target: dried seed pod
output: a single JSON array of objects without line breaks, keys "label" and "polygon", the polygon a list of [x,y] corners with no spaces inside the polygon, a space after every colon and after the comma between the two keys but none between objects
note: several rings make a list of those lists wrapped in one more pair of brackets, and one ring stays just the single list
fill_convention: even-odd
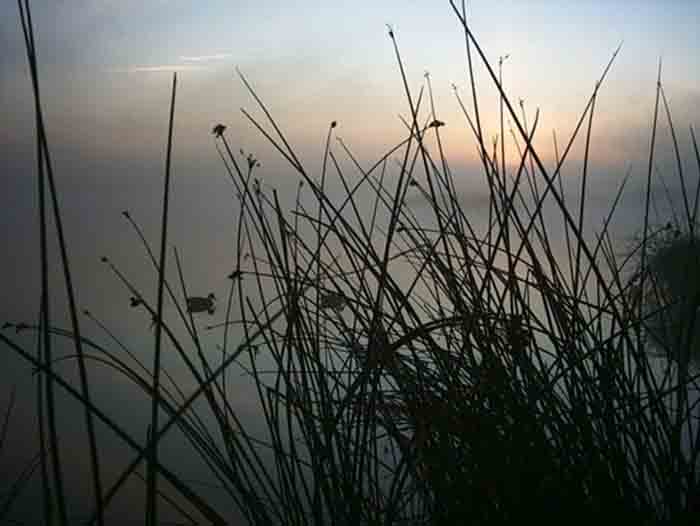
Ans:
[{"label": "dried seed pod", "polygon": [[212,134],[219,138],[221,137],[226,129],[226,126],[220,123],[214,126],[212,130]]}]

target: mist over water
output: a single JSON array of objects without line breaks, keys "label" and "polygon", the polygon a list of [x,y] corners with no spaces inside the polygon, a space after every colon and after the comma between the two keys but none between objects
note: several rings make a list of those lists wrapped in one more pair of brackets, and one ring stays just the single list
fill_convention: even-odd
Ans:
[{"label": "mist over water", "polygon": [[[153,166],[140,175],[117,170],[97,176],[58,173],[58,182],[79,305],[108,326],[148,368],[152,360],[153,336],[146,313],[129,307],[130,293],[99,259],[106,255],[146,297],[155,298],[156,273],[137,235],[121,213],[126,209],[143,230],[152,248],[157,246],[162,194],[162,174]],[[195,175],[175,167],[171,199],[170,247],[167,265],[171,283],[177,284],[172,246],[177,246],[190,295],[204,295],[213,292],[217,298],[216,314],[196,317],[207,357],[214,364],[219,363],[222,329],[206,331],[205,327],[223,320],[230,281],[226,278],[236,264],[235,237],[239,203],[234,187],[221,167],[218,175]],[[0,320],[35,323],[39,299],[38,243],[30,243],[37,228],[36,182],[26,174],[0,178],[6,195],[13,195],[11,206],[0,209],[0,243],[13,248],[12,257],[2,258],[2,287],[10,301],[0,305]],[[0,399],[6,407],[10,386],[16,386],[18,399],[8,438],[8,449],[16,452],[9,464],[12,472],[21,469],[37,448],[33,379],[30,366],[12,353],[6,353],[4,374],[10,380]],[[144,434],[149,418],[147,397],[113,370],[95,365],[91,370],[93,394],[99,405],[136,438]],[[67,397],[59,395],[59,423],[68,463],[84,465],[86,448],[81,408]],[[232,404],[243,415],[250,428],[265,436],[253,383],[235,366],[227,375]],[[172,459],[184,479],[216,484],[205,467],[176,430],[163,444],[163,459]],[[626,244],[640,229],[639,192],[632,186],[615,213],[612,229],[620,256],[626,252]],[[488,221],[487,197],[483,185],[464,185],[464,210],[478,233],[485,234]],[[585,236],[595,240],[615,196],[611,190],[609,196],[587,201]],[[133,454],[100,427],[102,450],[107,461],[106,478],[110,479],[111,467],[124,464]],[[54,255],[51,265],[53,315],[58,326],[68,327],[64,289],[60,288],[60,268]],[[165,345],[164,366],[186,393],[194,385],[171,347]],[[553,206],[546,214],[558,258],[567,259],[560,211]],[[269,177],[265,179],[285,183],[279,194],[283,209],[290,212],[295,208],[298,178]],[[423,229],[436,228],[429,208],[419,194],[405,198]],[[119,353],[118,347],[91,321],[83,316],[80,326],[85,336]],[[72,471],[70,504],[86,493],[88,466]],[[131,508],[141,502],[143,489],[133,482],[112,510]],[[357,201],[362,215],[372,213],[371,191],[363,198],[361,189]],[[344,195],[338,182],[329,177],[327,187],[340,207]],[[231,326],[229,334],[229,349],[233,351],[242,335],[239,327]],[[70,342],[56,339],[56,356],[72,354]],[[74,361],[67,362],[58,369],[77,383]],[[18,341],[32,348],[35,332],[18,334]],[[30,516],[36,511],[28,498],[18,506]],[[176,312],[167,301],[165,319],[175,320]],[[300,203],[312,203],[307,188],[302,187]],[[302,236],[312,240],[316,233],[308,226],[301,229]],[[387,218],[379,213],[376,224],[385,231]],[[574,203],[577,195],[572,191],[567,194],[568,203]],[[217,490],[204,490],[217,503]],[[259,366],[273,366],[262,356]],[[266,183],[265,191],[271,196],[273,184]],[[353,222],[349,207],[343,217]],[[318,211],[312,208],[306,211],[312,218]],[[26,495],[38,495],[39,485]],[[659,362],[659,376],[666,363]],[[124,520],[134,515],[124,512]],[[222,505],[227,497],[221,491]]]}]

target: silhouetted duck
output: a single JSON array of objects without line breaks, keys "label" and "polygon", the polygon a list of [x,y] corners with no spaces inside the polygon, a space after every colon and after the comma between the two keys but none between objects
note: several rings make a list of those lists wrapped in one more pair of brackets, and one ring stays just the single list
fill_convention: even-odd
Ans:
[{"label": "silhouetted duck", "polygon": [[212,315],[215,311],[215,303],[214,305],[215,298],[214,294],[210,293],[207,297],[191,297],[187,298],[187,311],[192,314],[206,312]]}]

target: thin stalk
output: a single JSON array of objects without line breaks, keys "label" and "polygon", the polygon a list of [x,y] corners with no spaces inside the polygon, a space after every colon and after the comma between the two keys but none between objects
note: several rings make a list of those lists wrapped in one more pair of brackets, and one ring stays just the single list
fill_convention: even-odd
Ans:
[{"label": "thin stalk", "polygon": [[15,405],[16,399],[16,386],[14,386],[11,391],[7,407],[5,413],[2,425],[0,429],[0,460],[2,459],[2,455],[4,450],[3,448],[7,435],[9,428],[9,424],[13,409]]},{"label": "thin stalk", "polygon": [[[568,258],[567,258],[569,270],[569,275],[573,275],[573,254],[571,246],[571,239],[568,225],[565,221],[564,225],[567,254]],[[553,128],[552,132],[554,149],[555,155],[555,166],[557,167],[561,166],[561,161],[560,157],[556,131]],[[557,173],[558,177],[559,189],[564,205],[566,203],[563,185],[563,179],[560,171]]]},{"label": "thin stalk", "polygon": [[[639,286],[640,294],[644,294],[646,278],[646,264],[648,239],[649,219],[649,213],[651,201],[651,187],[653,171],[656,136],[661,83],[661,59],[659,62],[658,69],[655,104],[652,125],[652,132],[650,141],[646,188],[644,221],[642,237],[640,269],[640,282]],[[642,327],[640,323],[636,329],[637,344],[640,348],[643,345],[642,340]],[[638,305],[638,315],[641,320],[643,314],[642,310],[644,306],[641,300]]]},{"label": "thin stalk", "polygon": [[[44,519],[44,523],[48,526],[52,526],[54,521],[51,491],[47,461],[47,443],[45,426],[44,407],[44,379],[38,375],[37,382],[37,426],[40,450],[41,452],[40,463],[42,490],[42,502]],[[43,351],[41,343],[44,333],[44,327],[39,327],[37,342],[37,360],[40,364],[44,361],[43,356]],[[41,325],[43,317],[40,310],[38,324]]]},{"label": "thin stalk", "polygon": [[162,323],[167,236],[171,159],[177,77],[175,72],[173,76],[165,171],[165,178],[161,232],[161,241],[156,314],[154,363],[153,372],[153,389],[151,415],[151,424],[152,436],[149,445],[149,458],[147,474],[146,513],[146,526],[154,526],[158,525],[157,512],[157,477],[156,466],[158,462],[158,448],[156,438],[158,434],[158,411],[160,384],[161,352]]},{"label": "thin stalk", "polygon": [[[698,208],[698,204],[700,197],[700,176],[697,184],[693,208],[692,220],[690,226],[691,231],[691,235],[695,232],[697,217]],[[698,169],[698,174],[700,175],[700,153],[694,131],[694,129],[691,125],[689,128],[694,149],[695,156]]]},{"label": "thin stalk", "polygon": [[[29,8],[27,1],[27,19],[30,39],[32,43],[33,67],[33,74],[35,78],[38,119],[40,128],[46,165],[46,173],[49,184],[54,213],[54,220],[57,232],[64,277],[69,303],[69,311],[74,337],[74,343],[76,351],[81,390],[86,399],[90,400],[90,391],[87,371],[83,358],[83,349],[82,349],[77,305],[68,256],[64,232],[51,160],[42,113],[39,93],[38,74],[36,64],[36,50],[34,44],[33,30]],[[93,419],[90,413],[85,411],[85,418],[88,436],[92,480],[94,487],[94,496],[98,512],[98,522],[100,526],[104,524],[104,518],[101,504],[102,488],[99,457]]]},{"label": "thin stalk", "polygon": [[[590,149],[590,144],[595,106],[599,86],[597,84],[593,94],[586,135],[586,139],[584,155],[584,160],[581,187],[579,197],[579,204],[578,231],[579,235],[583,235],[586,194],[587,189],[588,169]],[[576,252],[575,269],[573,279],[573,284],[574,296],[579,294],[578,286],[578,281],[581,274],[581,249],[582,243],[578,243]]]},{"label": "thin stalk", "polygon": [[691,225],[693,218],[691,214],[688,196],[686,188],[685,179],[683,175],[683,168],[678,144],[669,106],[662,85],[660,91],[669,127],[671,134],[678,174],[680,182],[684,208],[687,224]]},{"label": "thin stalk", "polygon": [[18,3],[34,95],[37,142],[38,182],[40,231],[41,285],[41,318],[43,322],[43,342],[44,354],[49,373],[45,376],[49,435],[49,444],[52,460],[52,471],[59,517],[59,523],[63,526],[68,524],[65,495],[56,422],[55,395],[51,371],[52,351],[51,338],[49,332],[50,309],[48,275],[47,219],[46,215],[45,162],[43,143],[43,127],[35,52],[31,19],[28,0],[23,3],[19,0]]}]

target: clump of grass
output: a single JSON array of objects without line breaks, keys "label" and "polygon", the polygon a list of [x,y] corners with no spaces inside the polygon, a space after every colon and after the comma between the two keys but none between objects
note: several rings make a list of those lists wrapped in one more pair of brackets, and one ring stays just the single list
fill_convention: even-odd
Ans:
[{"label": "clump of grass", "polygon": [[[471,104],[458,99],[478,147],[489,204],[489,220],[485,230],[460,204],[454,175],[440,137],[445,124],[434,105],[429,75],[417,94],[408,85],[396,35],[389,29],[409,111],[406,138],[371,165],[364,165],[342,141],[333,142],[339,123],[329,123],[320,174],[309,173],[246,77],[240,76],[264,117],[242,113],[286,161],[300,184],[291,205],[258,180],[258,159],[230,145],[222,123],[212,129],[217,148],[239,198],[235,260],[223,322],[206,328],[221,337],[221,361],[210,358],[191,308],[179,255],[174,253],[181,293],[177,293],[165,274],[166,212],[163,220],[160,259],[156,260],[136,221],[125,213],[144,245],[158,275],[159,291],[155,305],[106,257],[104,261],[132,294],[131,305],[156,321],[156,339],[165,338],[179,356],[196,387],[186,393],[175,382],[161,384],[158,358],[152,371],[77,333],[51,326],[47,314],[42,319],[43,338],[74,338],[95,353],[81,357],[106,363],[132,381],[152,401],[154,418],[142,441],[131,436],[51,368],[52,359],[39,360],[1,333],[0,339],[35,366],[52,386],[56,382],[135,451],[133,459],[111,486],[98,494],[94,519],[147,459],[148,520],[156,522],[156,498],[172,499],[155,487],[156,474],[167,479],[183,501],[214,525],[227,521],[156,456],[157,446],[175,425],[249,524],[404,524],[505,523],[523,519],[549,523],[627,520],[650,523],[688,521],[695,512],[700,431],[688,393],[696,380],[695,314],[699,302],[695,281],[679,280],[681,267],[695,280],[697,192],[692,207],[686,188],[688,175],[679,170],[686,214],[676,236],[650,228],[649,200],[655,143],[652,137],[644,229],[631,258],[617,258],[609,231],[615,205],[592,242],[584,233],[586,181],[596,98],[617,51],[604,71],[554,169],[548,171],[533,146],[539,115],[528,125],[523,105],[519,116],[467,23],[466,9],[451,4],[465,39],[471,86]],[[474,76],[480,64],[500,95],[499,109],[512,120],[519,157],[515,172],[485,143]],[[255,435],[234,408],[227,373],[240,366],[257,394],[264,433]],[[565,201],[560,175],[574,141],[581,132],[587,136],[578,209]],[[679,366],[677,375],[660,378],[651,349],[662,347]],[[187,334],[183,340],[161,313],[166,291]],[[559,246],[544,211],[554,208],[565,226],[564,246]],[[128,347],[99,322],[111,343],[130,354]],[[424,198],[423,208],[412,207],[411,192]],[[191,522],[198,520],[181,505],[179,512]],[[651,134],[656,133],[659,97]],[[671,129],[670,111],[659,85]],[[396,169],[388,160],[400,157]]]},{"label": "clump of grass", "polygon": [[[698,287],[696,270],[700,261],[700,241],[694,233],[684,232],[669,223],[654,232],[654,237],[649,239],[650,253],[646,268],[645,291],[634,289],[642,297],[638,298],[644,305],[646,332],[661,355],[681,366],[697,366],[700,362],[700,352],[699,327],[695,322],[697,303]],[[640,282],[640,276],[636,275],[635,281]]]}]

